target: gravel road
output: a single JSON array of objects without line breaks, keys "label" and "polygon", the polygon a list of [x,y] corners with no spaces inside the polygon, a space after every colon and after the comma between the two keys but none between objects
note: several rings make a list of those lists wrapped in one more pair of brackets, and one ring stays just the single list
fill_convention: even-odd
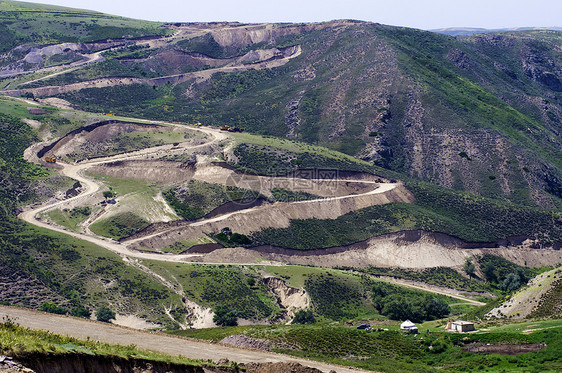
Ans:
[{"label": "gravel road", "polygon": [[327,373],[331,371],[342,373],[362,372],[362,370],[332,365],[265,351],[253,350],[173,336],[161,333],[141,331],[100,322],[40,312],[23,308],[0,306],[0,318],[9,317],[9,319],[21,326],[37,330],[43,330],[58,334],[84,339],[88,338],[106,343],[126,345],[134,344],[139,348],[167,354],[174,356],[179,355],[195,359],[210,359],[216,361],[223,358],[241,363],[256,362],[260,363],[273,362],[295,362],[322,370]]}]

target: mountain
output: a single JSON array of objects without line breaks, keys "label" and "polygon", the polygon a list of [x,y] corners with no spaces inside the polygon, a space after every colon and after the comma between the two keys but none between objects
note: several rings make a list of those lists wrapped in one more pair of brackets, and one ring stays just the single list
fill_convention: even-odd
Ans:
[{"label": "mountain", "polygon": [[[52,46],[37,50],[27,46],[15,47],[5,54],[1,69],[6,77],[2,84],[6,93],[61,97],[79,107],[93,111],[109,111],[148,118],[191,122],[198,121],[214,125],[237,125],[255,133],[295,139],[332,148],[406,175],[442,186],[525,205],[560,210],[562,193],[561,131],[562,63],[558,50],[562,45],[562,33],[548,30],[490,33],[457,38],[425,31],[352,21],[334,21],[315,24],[276,24],[248,25],[231,23],[187,24],[166,25],[171,35],[162,40],[125,38],[86,43],[93,36],[74,38],[81,41],[55,50]],[[15,30],[26,40],[34,40],[35,26]],[[137,28],[136,35],[147,35],[160,29]],[[52,36],[51,42],[70,40],[68,36]],[[40,69],[27,77],[21,74],[31,69]],[[58,64],[60,71],[47,73]],[[2,27],[13,28],[7,20]]]}]

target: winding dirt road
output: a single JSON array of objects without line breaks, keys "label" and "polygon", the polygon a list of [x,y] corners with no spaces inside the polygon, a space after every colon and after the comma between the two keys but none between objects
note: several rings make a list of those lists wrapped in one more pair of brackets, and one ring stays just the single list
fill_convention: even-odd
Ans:
[{"label": "winding dirt road", "polygon": [[37,330],[44,330],[81,339],[89,339],[112,344],[128,345],[133,344],[139,348],[175,356],[180,355],[195,359],[212,360],[217,361],[224,358],[241,363],[256,362],[260,363],[273,362],[296,362],[306,366],[317,368],[327,373],[333,370],[339,373],[356,373],[362,370],[323,363],[276,353],[248,349],[178,337],[156,332],[149,332],[137,330],[105,323],[35,311],[27,309],[15,307],[0,306],[0,318],[8,317],[12,321],[24,327]]},{"label": "winding dirt road", "polygon": [[[226,134],[216,130],[205,128],[197,128],[197,130],[211,136],[212,140],[202,144],[193,146],[187,143],[183,143],[178,146],[170,144],[144,149],[141,150],[74,164],[59,162],[62,167],[61,173],[80,182],[85,190],[82,193],[74,197],[52,203],[25,211],[20,214],[19,218],[36,226],[44,228],[71,236],[72,237],[88,241],[121,255],[142,259],[156,260],[177,262],[182,261],[186,261],[190,258],[197,255],[168,254],[158,254],[142,252],[129,249],[115,240],[73,232],[57,226],[43,222],[37,215],[41,213],[61,206],[76,200],[82,200],[95,193],[100,189],[100,185],[93,180],[84,176],[83,171],[88,168],[96,165],[123,160],[141,159],[152,155],[156,155],[180,153],[187,149],[192,150],[208,146],[228,138]],[[165,123],[168,125],[186,127],[178,124]]]},{"label": "winding dirt road", "polygon": [[[145,159],[149,157],[159,157],[203,148],[229,138],[228,134],[215,129],[203,127],[198,127],[191,130],[203,132],[210,137],[210,141],[197,145],[192,145],[187,142],[178,145],[168,144],[103,158],[85,161],[75,164],[61,162],[57,163],[62,166],[61,173],[80,182],[84,189],[82,193],[74,197],[30,209],[21,213],[19,217],[23,220],[37,226],[68,235],[75,238],[88,241],[121,255],[133,258],[174,262],[187,262],[201,254],[167,254],[155,253],[133,250],[127,247],[139,240],[143,240],[162,233],[162,232],[121,243],[111,239],[74,232],[45,222],[38,218],[38,214],[78,200],[83,200],[100,190],[100,183],[83,175],[85,170],[93,166],[119,161],[141,159]],[[394,189],[397,184],[391,183],[381,183],[365,180],[345,180],[350,183],[376,184],[377,188],[361,194],[325,198],[318,200],[295,202],[293,204],[310,204],[312,208],[314,203],[353,198],[384,193]],[[233,212],[216,217],[192,223],[194,227],[252,213],[258,210],[265,209],[269,206],[261,206],[245,210]],[[184,128],[185,130],[185,125],[175,123],[155,122],[161,124]],[[33,152],[25,151],[28,155]]]}]

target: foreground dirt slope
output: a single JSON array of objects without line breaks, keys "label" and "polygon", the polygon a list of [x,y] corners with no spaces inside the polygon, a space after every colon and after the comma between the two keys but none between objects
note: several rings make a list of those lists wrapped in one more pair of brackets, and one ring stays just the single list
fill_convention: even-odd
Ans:
[{"label": "foreground dirt slope", "polygon": [[13,321],[24,327],[49,331],[55,333],[83,339],[88,338],[113,344],[129,345],[133,343],[139,348],[150,350],[172,355],[181,355],[189,358],[211,360],[227,359],[238,362],[246,363],[257,362],[261,363],[294,362],[319,369],[324,372],[335,371],[339,373],[346,373],[357,372],[357,369],[346,368],[324,363],[310,361],[285,355],[255,350],[250,350],[171,336],[159,333],[145,332],[87,320],[45,313],[19,308],[0,306],[0,318],[8,317]]}]

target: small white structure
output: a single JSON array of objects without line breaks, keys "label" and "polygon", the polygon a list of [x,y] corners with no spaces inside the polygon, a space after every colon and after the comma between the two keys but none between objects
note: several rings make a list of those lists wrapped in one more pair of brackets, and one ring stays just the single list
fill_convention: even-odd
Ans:
[{"label": "small white structure", "polygon": [[461,332],[465,332],[474,331],[475,327],[473,322],[463,321],[461,320],[453,321],[452,320],[448,322],[446,326],[446,330]]},{"label": "small white structure", "polygon": [[406,332],[414,334],[417,334],[418,332],[418,328],[415,326],[416,325],[409,320],[405,320],[400,326],[400,330]]}]

